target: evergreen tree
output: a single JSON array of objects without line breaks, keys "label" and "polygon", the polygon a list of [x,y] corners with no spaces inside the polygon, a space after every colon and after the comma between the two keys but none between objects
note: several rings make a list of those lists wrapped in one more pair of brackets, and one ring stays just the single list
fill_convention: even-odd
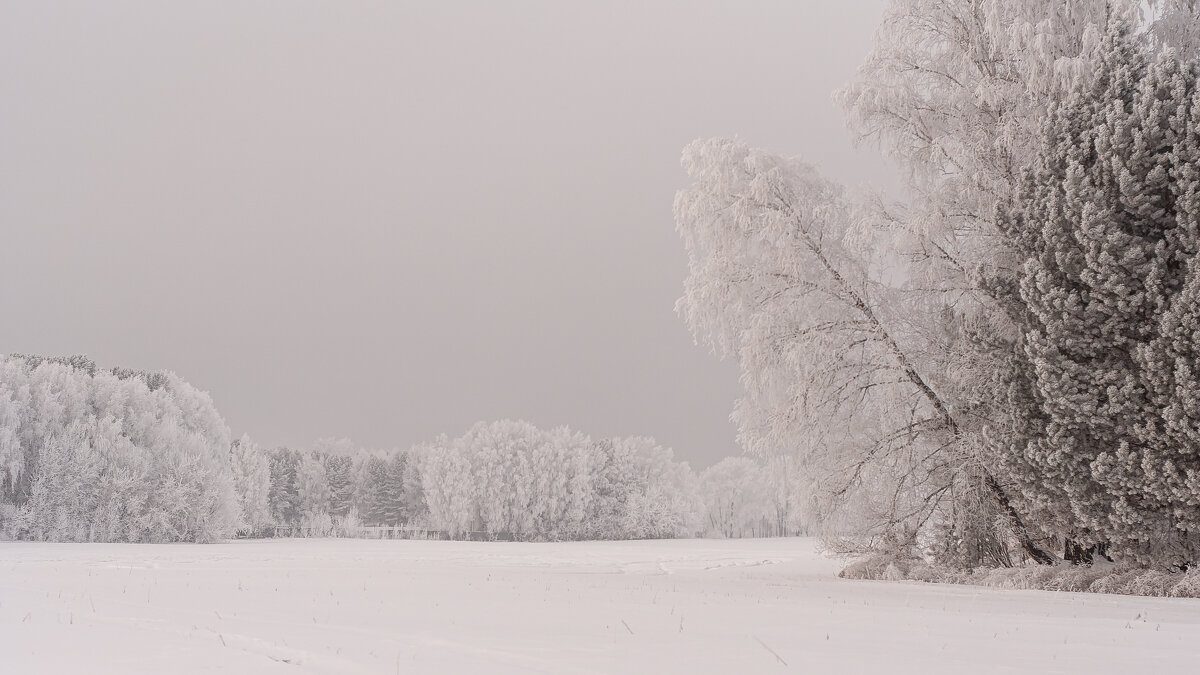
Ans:
[{"label": "evergreen tree", "polygon": [[326,477],[329,493],[329,514],[334,517],[347,517],[353,503],[354,486],[352,472],[352,461],[350,457],[345,455],[329,455],[324,460]]},{"label": "evergreen tree", "polygon": [[406,456],[402,453],[395,453],[390,457],[374,454],[365,459],[362,464],[362,484],[359,510],[365,523],[372,525],[397,525],[405,523],[407,519],[403,498],[406,463]]},{"label": "evergreen tree", "polygon": [[270,487],[269,500],[271,516],[275,523],[281,525],[295,526],[300,524],[301,514],[298,475],[301,457],[299,452],[281,446],[270,453]]},{"label": "evergreen tree", "polygon": [[387,524],[386,518],[383,494],[388,477],[387,463],[383,458],[373,455],[364,460],[361,493],[358,500],[360,512],[364,523],[368,525]]},{"label": "evergreen tree", "polygon": [[384,523],[396,525],[408,523],[413,510],[406,501],[406,484],[412,480],[408,454],[403,452],[397,452],[386,463],[383,487],[381,495],[381,512]]},{"label": "evergreen tree", "polygon": [[330,492],[324,460],[314,452],[303,456],[298,468],[297,479],[301,521],[302,526],[323,528],[328,525],[330,502]]},{"label": "evergreen tree", "polygon": [[1186,296],[1188,268],[1196,253],[1194,205],[1196,154],[1192,112],[1196,75],[1169,51],[1150,63],[1127,27],[1115,22],[1103,45],[1094,84],[1053,109],[1047,124],[1042,154],[1001,222],[1001,229],[1027,257],[1019,290],[1027,311],[1023,345],[1035,375],[1032,385],[1040,406],[1025,426],[1040,429],[1011,462],[1026,497],[1052,518],[1060,536],[1088,547],[1115,543],[1124,554],[1144,562],[1187,563],[1196,553],[1195,537],[1180,520],[1195,522],[1195,497],[1175,499],[1161,477],[1194,456],[1161,423],[1172,406],[1176,368],[1175,345],[1188,349],[1178,333],[1192,308]]}]

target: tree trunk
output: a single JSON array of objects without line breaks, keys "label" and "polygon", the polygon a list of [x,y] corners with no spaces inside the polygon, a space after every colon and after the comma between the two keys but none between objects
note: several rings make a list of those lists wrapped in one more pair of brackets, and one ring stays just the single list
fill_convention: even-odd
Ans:
[{"label": "tree trunk", "polygon": [[1038,564],[1051,565],[1057,562],[1052,554],[1038,546],[1033,540],[1019,513],[1012,504],[1007,494],[999,484],[993,474],[984,469],[984,475],[985,483],[997,504],[1005,513],[1017,537],[1023,551]]}]

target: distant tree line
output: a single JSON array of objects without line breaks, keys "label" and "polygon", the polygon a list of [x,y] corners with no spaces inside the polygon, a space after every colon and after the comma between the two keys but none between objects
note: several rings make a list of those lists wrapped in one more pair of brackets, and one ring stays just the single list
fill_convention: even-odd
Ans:
[{"label": "distant tree line", "polygon": [[704,536],[775,536],[804,530],[794,493],[786,482],[751,458],[728,458],[698,475],[652,439],[643,437],[593,439],[564,427],[545,431],[525,422],[504,420],[477,424],[457,439],[443,436],[405,451],[360,450],[346,440],[321,440],[306,452],[285,448],[260,450],[245,436],[234,444],[233,459],[246,534],[346,532],[357,526],[402,526],[430,530],[455,538],[476,535],[519,540],[629,539]]},{"label": "distant tree line", "polygon": [[770,467],[748,458],[729,458],[698,474],[649,437],[594,439],[564,427],[544,430],[519,420],[479,423],[457,438],[442,436],[407,450],[370,450],[343,439],[321,439],[307,449],[263,448],[246,436],[235,440],[209,397],[172,373],[99,368],[85,356],[51,358],[0,355],[0,537],[54,541],[213,541],[239,534],[249,536],[353,534],[359,526],[391,526],[435,531],[447,537],[479,536],[520,540],[618,539],[705,536],[735,537],[792,534],[806,528],[797,494],[798,474],[791,463]]}]

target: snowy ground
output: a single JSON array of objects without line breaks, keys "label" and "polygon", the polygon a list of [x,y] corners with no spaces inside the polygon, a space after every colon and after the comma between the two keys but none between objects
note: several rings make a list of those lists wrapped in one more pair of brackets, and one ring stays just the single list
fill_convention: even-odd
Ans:
[{"label": "snowy ground", "polygon": [[837,562],[819,558],[810,539],[727,541],[699,540],[536,544],[403,541],[307,540],[246,541],[215,545],[137,545],[0,543],[0,673],[35,673],[633,673],[1116,673],[1193,672],[1200,660],[1200,601],[1004,590],[836,579]]}]

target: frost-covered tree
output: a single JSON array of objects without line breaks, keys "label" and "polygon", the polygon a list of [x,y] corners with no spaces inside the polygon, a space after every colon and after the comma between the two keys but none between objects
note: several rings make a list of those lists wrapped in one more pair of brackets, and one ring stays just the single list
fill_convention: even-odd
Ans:
[{"label": "frost-covered tree", "polygon": [[471,465],[479,520],[478,528],[487,532],[513,534],[533,531],[536,517],[533,507],[535,473],[532,464],[532,456],[541,441],[541,431],[529,423],[505,420],[496,422],[475,424],[458,442]]},{"label": "frost-covered tree", "polygon": [[582,532],[589,498],[587,438],[564,429],[543,431],[525,422],[504,420],[477,424],[460,438],[437,445],[432,451],[440,457],[426,457],[423,485],[432,520],[454,526],[445,528],[460,532],[469,527],[495,535],[544,539],[576,538]]},{"label": "frost-covered tree", "polygon": [[371,525],[395,525],[400,523],[396,503],[400,487],[393,482],[388,460],[378,455],[371,455],[362,462],[362,473],[356,503],[364,523]]},{"label": "frost-covered tree", "polygon": [[96,422],[95,417],[73,420],[61,431],[50,436],[39,454],[37,471],[32,483],[30,496],[24,507],[24,526],[30,537],[40,540],[59,541],[88,541],[92,539],[92,516],[99,500],[98,486],[102,468],[102,459],[94,443]]},{"label": "frost-covered tree", "polygon": [[710,531],[727,538],[762,535],[764,530],[775,516],[772,495],[764,489],[768,482],[765,467],[755,460],[745,457],[727,457],[699,474],[700,497],[704,502]]},{"label": "frost-covered tree", "polygon": [[628,495],[621,523],[622,538],[668,538],[693,536],[702,529],[703,505],[699,497],[696,477],[687,463],[677,461],[671,449],[664,447],[652,438],[636,436],[614,439],[618,455],[628,456],[632,462],[636,488]]},{"label": "frost-covered tree", "polygon": [[347,516],[353,505],[354,482],[352,474],[353,464],[351,457],[343,455],[327,455],[325,459],[326,478],[330,496],[330,502],[329,513],[336,518],[343,518]]},{"label": "frost-covered tree", "polygon": [[242,527],[252,533],[272,523],[270,503],[271,482],[270,457],[255,443],[246,434],[234,442],[231,451],[231,458],[234,483],[240,506]]},{"label": "frost-covered tree", "polygon": [[0,475],[0,519],[11,535],[47,539],[126,541],[210,541],[231,535],[239,511],[229,462],[230,432],[209,397],[170,372],[148,373],[123,369],[103,370],[84,357],[51,358],[0,355]]},{"label": "frost-covered tree", "polygon": [[299,452],[286,448],[276,448],[270,452],[270,484],[269,501],[271,517],[276,525],[298,526],[301,518],[301,509],[298,478],[302,457]]},{"label": "frost-covered tree", "polygon": [[525,524],[523,531],[538,538],[555,540],[579,538],[584,528],[584,521],[591,496],[588,470],[590,438],[564,427],[559,427],[546,431],[537,430],[536,441],[523,456],[519,473],[526,501],[524,517],[516,520]]},{"label": "frost-covered tree", "polygon": [[470,458],[464,443],[453,441],[443,434],[433,441],[417,448],[414,453],[421,459],[419,467],[428,523],[431,528],[444,531],[453,537],[472,531],[478,525],[478,501],[476,495],[479,489],[473,478]]},{"label": "frost-covered tree", "polygon": [[899,234],[922,284],[973,300],[986,300],[990,279],[1012,264],[995,240],[994,205],[1011,194],[1018,170],[1033,160],[1042,121],[1050,104],[1091,72],[1095,50],[1112,16],[1136,16],[1139,3],[1120,0],[891,0],[876,34],[874,46],[854,80],[836,95],[849,115],[850,127],[862,141],[875,141],[898,166],[911,196],[905,204],[888,205],[882,215]]},{"label": "frost-covered tree", "polygon": [[1030,557],[1048,562],[1050,558],[1032,539],[1011,498],[973,447],[963,442],[951,403],[935,387],[934,373],[905,331],[902,316],[914,308],[877,281],[881,266],[862,242],[857,216],[840,190],[799,160],[779,157],[732,140],[696,141],[685,149],[683,163],[693,183],[675,197],[676,224],[689,255],[689,273],[678,309],[695,334],[720,353],[738,358],[745,393],[733,412],[744,449],[765,456],[797,452],[804,468],[825,486],[826,509],[854,503],[860,529],[879,533],[902,526],[913,531],[935,514],[960,478],[983,486],[1005,523]]},{"label": "frost-covered tree", "polygon": [[323,438],[315,441],[309,451],[322,459],[325,466],[325,479],[329,494],[328,512],[332,518],[346,518],[353,505],[354,489],[353,458],[364,454],[351,440],[344,438]]},{"label": "frost-covered tree", "polygon": [[330,492],[324,458],[311,451],[303,456],[297,469],[297,487],[299,502],[300,525],[316,534],[325,534],[333,527],[330,512]]},{"label": "frost-covered tree", "polygon": [[1001,224],[1027,255],[1020,291],[1028,311],[1023,343],[1035,371],[1034,389],[1041,406],[1037,419],[1042,428],[1017,460],[1030,468],[1021,483],[1030,501],[1038,504],[1063,527],[1063,535],[1086,546],[1114,544],[1118,553],[1148,563],[1188,564],[1200,549],[1200,492],[1195,492],[1196,448],[1171,429],[1196,429],[1200,419],[1181,411],[1176,382],[1189,380],[1190,360],[1177,356],[1193,338],[1180,331],[1195,304],[1186,291],[1200,243],[1197,233],[1197,171],[1200,166],[1200,125],[1196,125],[1197,71],[1168,50],[1151,63],[1130,28],[1116,23],[1104,43],[1094,84],[1056,107],[1047,123],[1042,153]]},{"label": "frost-covered tree", "polygon": [[[506,420],[477,424],[456,440],[442,437],[413,451],[421,485],[428,526],[458,536],[477,531],[493,536],[546,540],[593,538],[631,538],[691,536],[700,528],[695,478],[686,464],[675,461],[671,452],[648,438],[614,439],[598,443],[564,427],[545,431],[525,422]],[[407,503],[418,503],[409,496]]]},{"label": "frost-covered tree", "polygon": [[390,482],[397,490],[395,519],[401,523],[418,523],[423,521],[428,513],[424,495],[418,456],[410,450],[397,453],[389,464]]},{"label": "frost-covered tree", "polygon": [[[1024,311],[1017,287],[1023,258],[995,225],[996,206],[1012,194],[1020,171],[1038,154],[1041,126],[1052,104],[1089,79],[1100,39],[1112,19],[1137,17],[1142,9],[1137,2],[1105,0],[893,0],[887,9],[872,51],[853,82],[837,95],[849,114],[850,127],[864,140],[876,142],[899,167],[909,196],[904,202],[878,205],[873,220],[890,235],[904,265],[899,275],[906,294],[920,297],[906,321],[920,339],[905,348],[939,376],[938,391],[957,413],[961,443],[986,456],[1006,456],[1037,434],[1037,403],[1030,395],[1033,367],[1019,347],[1020,321]],[[970,504],[979,501],[968,493],[977,480],[953,485],[953,492]],[[1030,516],[1038,505],[1018,504]],[[1001,482],[1012,479],[999,467]],[[951,512],[974,513],[961,505]]]},{"label": "frost-covered tree", "polygon": [[591,539],[615,539],[624,536],[623,525],[630,501],[638,486],[638,477],[633,456],[633,447],[616,439],[606,439],[595,441],[589,451],[591,458],[589,465],[591,494],[586,517],[584,537]]},{"label": "frost-covered tree", "polygon": [[29,379],[25,364],[17,359],[0,359],[0,496],[4,497],[3,501],[12,501],[20,481],[25,477],[27,460],[26,450],[22,442],[22,421],[30,416],[29,406],[32,400],[32,394],[29,390]]},{"label": "frost-covered tree", "polygon": [[766,485],[772,506],[773,534],[777,536],[808,534],[818,530],[822,519],[816,496],[820,486],[810,481],[812,477],[803,472],[797,457],[790,454],[777,454],[768,458],[764,469]]},{"label": "frost-covered tree", "polygon": [[1157,47],[1174,50],[1181,59],[1194,62],[1200,57],[1200,3],[1196,0],[1158,0],[1147,3],[1151,10],[1149,33]]},{"label": "frost-covered tree", "polygon": [[93,441],[103,459],[104,469],[99,479],[98,498],[93,518],[93,539],[99,541],[136,541],[142,537],[138,527],[139,515],[144,513],[150,496],[145,488],[151,478],[150,465],[145,449],[139,447],[123,432],[117,419],[111,416],[98,421]]},{"label": "frost-covered tree", "polygon": [[[906,292],[925,297],[927,310],[910,316],[925,344],[905,345],[911,353],[916,346],[943,376],[938,388],[960,418],[959,436],[982,455],[1001,458],[1000,480],[1020,484],[1038,480],[1040,469],[1023,461],[1024,450],[1048,422],[1035,392],[1036,367],[1022,346],[1026,306],[1019,286],[1027,251],[996,223],[995,210],[1014,195],[1021,170],[1041,155],[1043,129],[1051,108],[1094,79],[1103,37],[1112,25],[1131,26],[1130,48],[1138,51],[1171,50],[1178,59],[1195,60],[1198,5],[1192,0],[1013,0],[893,0],[887,9],[873,49],[857,78],[838,95],[859,138],[878,143],[900,168],[910,196],[903,204],[878,204],[874,219],[892,234],[906,264],[903,275]],[[1054,523],[1070,521],[1069,514],[1040,497],[1017,506],[1044,526],[1043,534],[1070,536]],[[963,484],[954,488],[968,504],[976,502]]]}]

